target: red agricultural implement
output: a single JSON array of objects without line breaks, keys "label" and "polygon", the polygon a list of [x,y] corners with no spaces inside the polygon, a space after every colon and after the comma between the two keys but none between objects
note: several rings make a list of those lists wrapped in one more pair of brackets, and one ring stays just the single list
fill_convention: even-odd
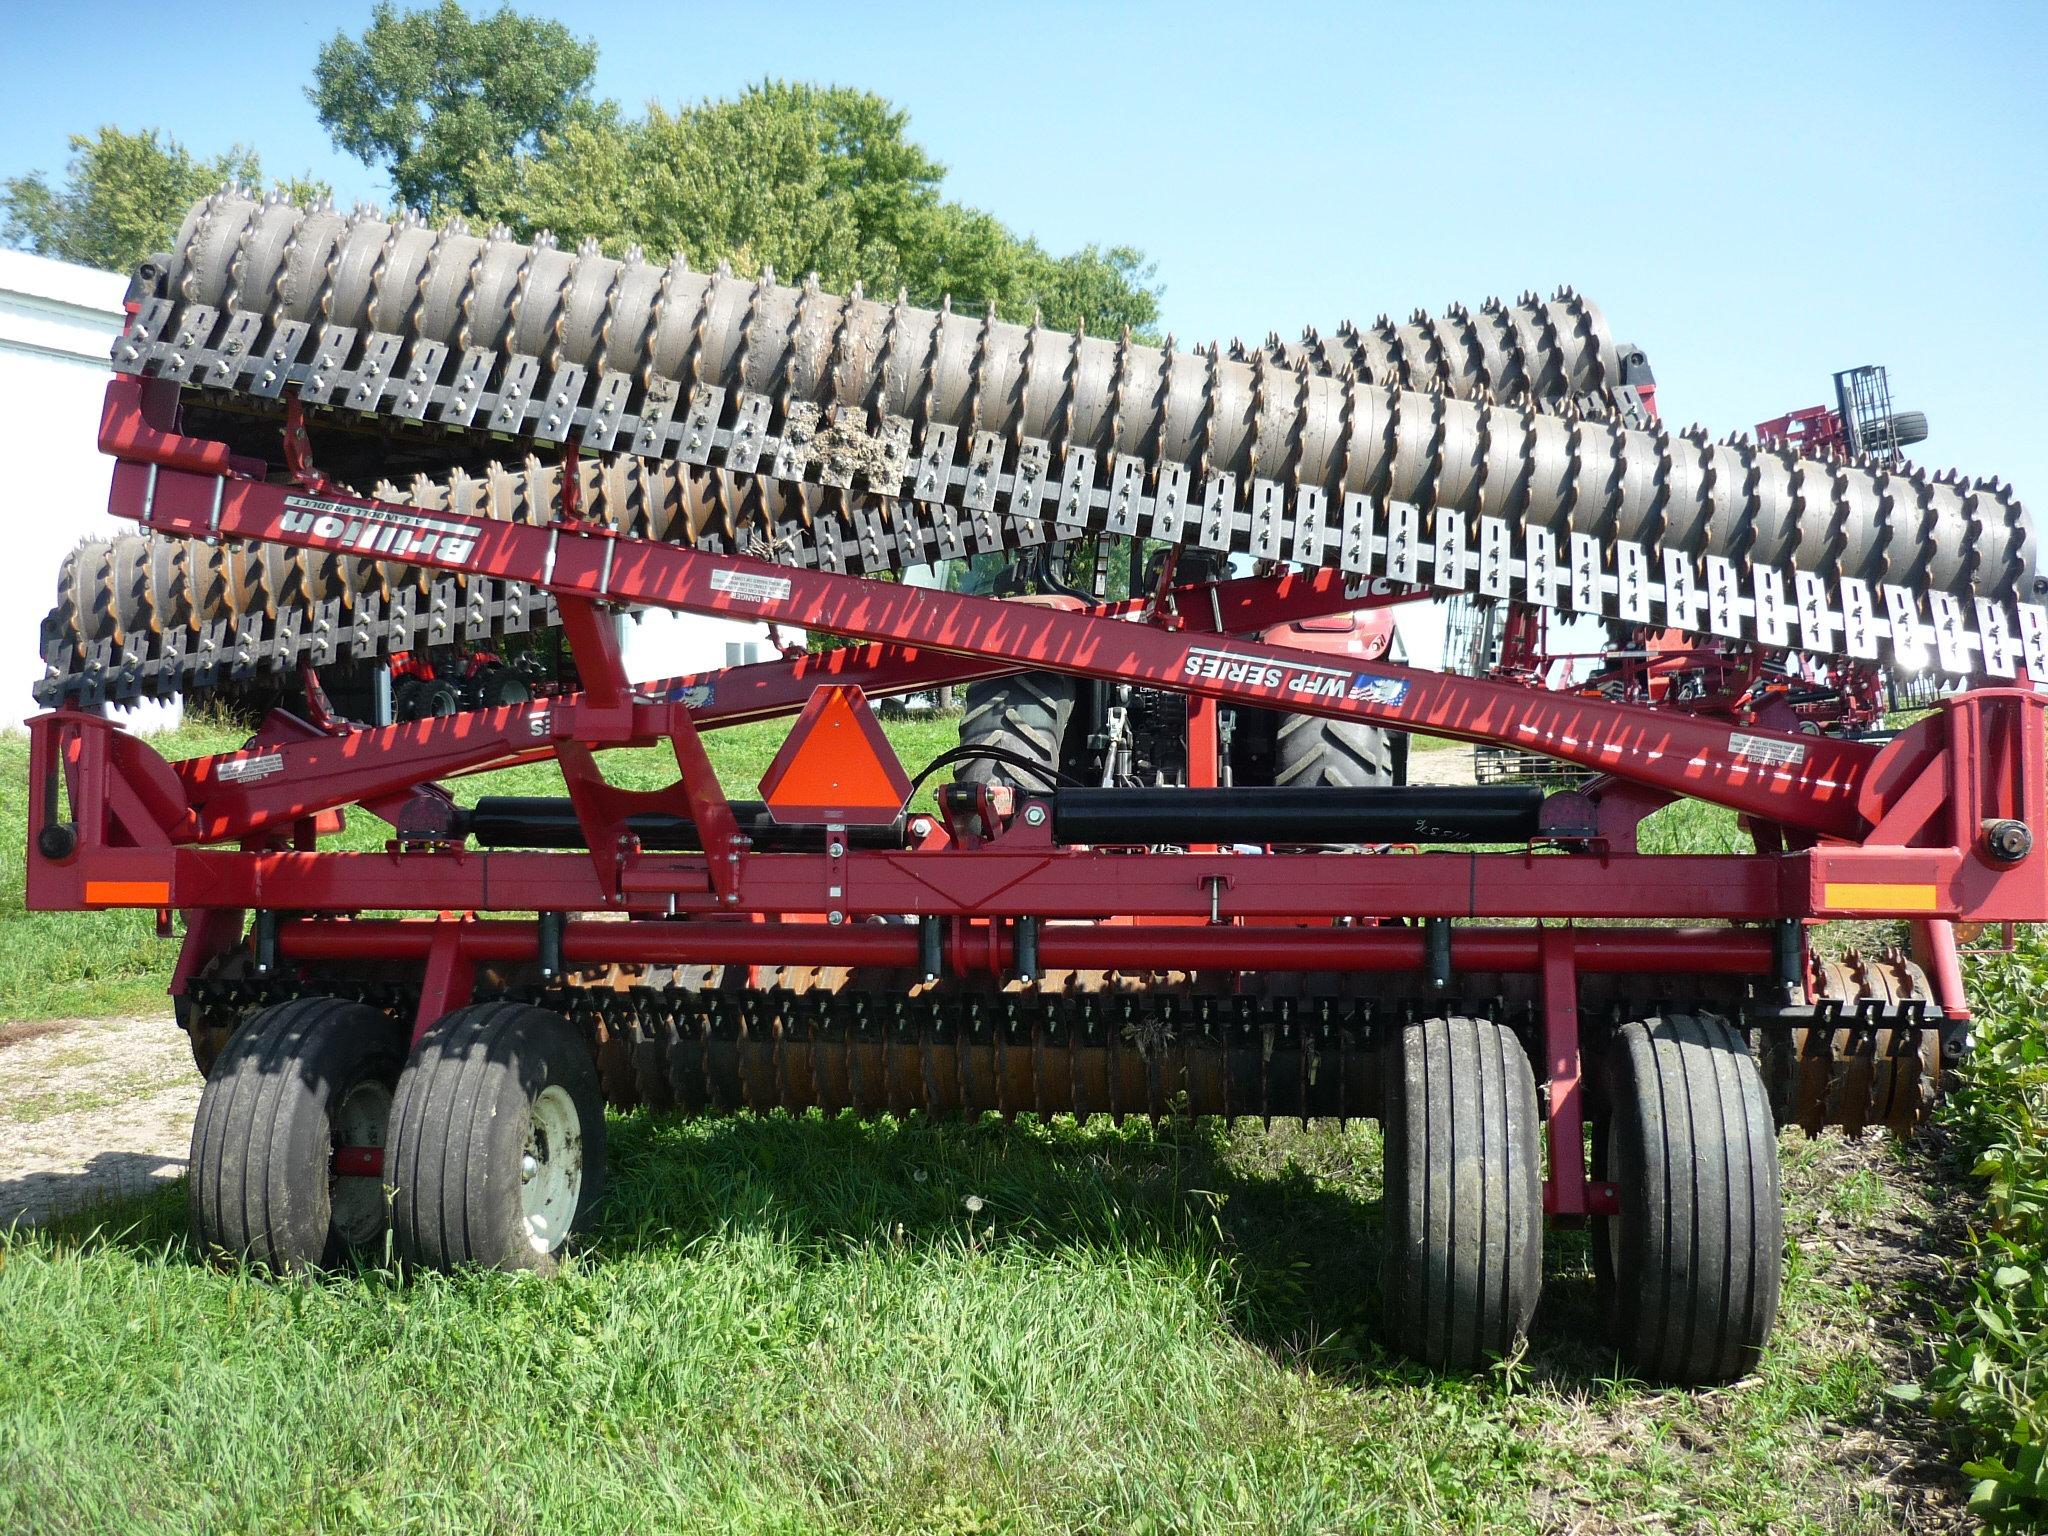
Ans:
[{"label": "red agricultural implement", "polygon": [[[1600,375],[1604,330],[1581,300],[1453,314],[1470,345],[1408,348],[1383,377],[1168,353],[735,280],[223,198],[202,207],[122,340],[102,426],[115,513],[141,524],[151,552],[102,611],[147,610],[67,673],[194,675],[170,629],[282,671],[350,644],[408,650],[438,614],[559,620],[581,692],[372,729],[277,710],[243,750],[173,764],[95,713],[65,706],[34,721],[28,899],[36,909],[150,908],[185,937],[172,991],[209,1078],[194,1137],[191,1191],[201,1240],[288,1269],[392,1238],[406,1263],[549,1268],[602,1193],[606,1103],[686,1112],[1379,1118],[1386,1134],[1386,1314],[1397,1347],[1455,1369],[1512,1349],[1536,1307],[1545,1224],[1589,1223],[1618,1339],[1637,1370],[1677,1380],[1727,1379],[1752,1365],[1774,1320],[1781,1272],[1776,1127],[1913,1127],[1968,1041],[1954,925],[2048,919],[2041,631],[2029,532],[2000,489],[1900,476],[1867,502],[1858,467],[1758,456],[1740,498],[1714,486],[1720,448],[1631,423]],[[1376,579],[1711,632],[1736,649],[1800,634],[1816,676],[1890,649],[1961,657],[1979,682],[1880,745],[1828,733],[1777,690],[1612,697],[1273,643],[1284,627],[1356,608],[1356,582]],[[1188,698],[1189,785],[1080,785],[1038,760],[941,784],[923,813],[868,701],[1025,671],[1167,689]],[[1216,711],[1250,709],[1536,751],[1589,772],[1581,788],[1217,785]],[[871,579],[910,557],[1135,535],[1250,557],[1248,576],[1158,582],[1125,600],[1001,601]],[[649,685],[627,680],[611,614],[634,607],[749,619],[846,638],[846,648]],[[1639,848],[1643,819],[1685,797],[1736,811],[1754,852],[1662,855]],[[710,768],[703,732],[795,715],[756,802],[729,799]],[[1807,944],[1813,924],[1838,917],[1900,922],[1911,950],[1826,963]],[[560,765],[565,796],[458,801],[450,780],[542,760]],[[673,753],[668,788],[617,788],[599,753],[623,746]],[[487,431],[546,452],[500,482],[460,466]],[[367,496],[326,477],[389,461],[445,473]],[[247,571],[246,598],[209,620],[193,572]],[[445,327],[514,291],[523,320],[499,337]],[[323,847],[348,815],[389,825],[375,852]],[[1926,515],[1910,562],[1892,537],[1914,496]],[[1960,565],[1950,516],[1978,529]],[[1802,519],[1837,535],[1822,563]]]}]

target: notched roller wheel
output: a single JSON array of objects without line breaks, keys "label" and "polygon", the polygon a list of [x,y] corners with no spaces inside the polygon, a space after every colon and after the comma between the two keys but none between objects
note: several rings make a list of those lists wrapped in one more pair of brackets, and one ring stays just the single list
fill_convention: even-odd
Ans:
[{"label": "notched roller wheel", "polygon": [[589,1042],[562,1016],[519,1002],[490,1002],[462,1008],[442,1019],[423,1037],[401,1076],[386,1144],[386,1178],[393,1188],[393,1230],[398,1255],[408,1264],[437,1268],[468,1266],[550,1272],[601,1196],[605,1174],[605,1126],[598,1074]]},{"label": "notched roller wheel", "polygon": [[1410,1025],[1388,1044],[1384,1121],[1385,1179],[1384,1322],[1389,1346],[1439,1370],[1470,1370],[1510,1353],[1524,1335],[1540,1294],[1542,1222],[1539,1134],[1535,1090],[1528,1057],[1511,1031],[1488,1020],[1452,1016]]},{"label": "notched roller wheel", "polygon": [[1677,1383],[1731,1382],[1755,1368],[1777,1313],[1782,1279],[1783,1236],[1779,1167],[1773,1117],[1761,1076],[1744,1040],[1721,1017],[1673,1015],[1627,1023],[1608,1051],[1605,1110],[1595,1126],[1595,1174],[1618,1184],[1620,1214],[1595,1219],[1592,1235],[1596,1272],[1607,1301],[1616,1344],[1632,1368],[1647,1378]]},{"label": "notched roller wheel", "polygon": [[340,1264],[353,1253],[377,1257],[385,1229],[386,1207],[381,1180],[375,1175],[342,1177],[333,1172],[334,1151],[343,1146],[381,1146],[405,1052],[405,1030],[385,1014],[360,1003],[314,996],[276,1005],[255,1014],[238,1030],[212,1066],[195,1119],[190,1162],[189,1198],[194,1236],[202,1250],[261,1263],[280,1273]]}]

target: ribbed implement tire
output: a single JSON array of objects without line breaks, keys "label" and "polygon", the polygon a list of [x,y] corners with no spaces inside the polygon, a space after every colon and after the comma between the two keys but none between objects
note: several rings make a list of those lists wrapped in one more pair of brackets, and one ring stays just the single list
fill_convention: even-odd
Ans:
[{"label": "ribbed implement tire", "polygon": [[1489,1020],[1450,1016],[1410,1025],[1389,1043],[1383,1125],[1385,1169],[1384,1323],[1389,1346],[1439,1370],[1469,1371],[1510,1353],[1524,1334],[1540,1296],[1542,1276],[1541,1150],[1533,1076],[1527,1056],[1511,1031]]},{"label": "ribbed implement tire", "polygon": [[[400,1080],[386,1145],[385,1176],[393,1191],[392,1225],[397,1254],[406,1265],[446,1269],[468,1266],[552,1273],[566,1244],[584,1227],[602,1194],[605,1171],[604,1107],[594,1056],[588,1041],[562,1016],[526,1004],[500,1001],[473,1005],[452,1012],[423,1035]],[[543,1170],[558,1156],[575,1169],[573,1197],[538,1237],[523,1203],[523,1163],[545,1127],[549,1106],[562,1106],[570,1133],[538,1149]]]},{"label": "ribbed implement tire", "polygon": [[1043,766],[1044,774],[1031,774],[994,759],[968,759],[956,765],[955,782],[1004,784],[1031,791],[1051,789],[1060,764],[1062,741],[1075,704],[1075,681],[1069,676],[1052,673],[1021,673],[968,684],[959,736],[961,746],[994,747]]},{"label": "ribbed implement tire", "polygon": [[374,1177],[339,1179],[332,1174],[333,1150],[355,1136],[376,1145],[405,1056],[405,1035],[401,1025],[367,1005],[328,997],[308,997],[269,1007],[244,1022],[214,1063],[195,1118],[189,1166],[189,1202],[194,1239],[202,1251],[246,1259],[285,1274],[340,1264],[353,1252],[376,1256],[385,1228],[383,1193]]},{"label": "ribbed implement tire", "polygon": [[1273,782],[1280,787],[1370,787],[1391,785],[1394,781],[1391,735],[1382,728],[1360,723],[1299,714],[1284,714],[1277,723]]},{"label": "ribbed implement tire", "polygon": [[1609,1108],[1599,1128],[1599,1171],[1619,1187],[1620,1215],[1595,1219],[1596,1270],[1609,1294],[1615,1341],[1632,1368],[1647,1378],[1676,1383],[1730,1382],[1754,1369],[1776,1317],[1782,1281],[1783,1229],[1776,1133],[1765,1086],[1744,1039],[1723,1019],[1709,1015],[1673,1015],[1628,1023],[1617,1033],[1609,1064]]}]

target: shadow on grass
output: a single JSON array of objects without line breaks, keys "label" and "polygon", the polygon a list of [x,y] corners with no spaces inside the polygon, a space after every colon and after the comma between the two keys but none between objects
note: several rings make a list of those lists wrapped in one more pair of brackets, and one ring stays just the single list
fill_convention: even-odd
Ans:
[{"label": "shadow on grass", "polygon": [[[610,1118],[608,1197],[585,1244],[583,1263],[592,1267],[685,1255],[698,1243],[753,1233],[769,1235],[803,1264],[831,1265],[886,1253],[911,1260],[977,1250],[1098,1264],[1105,1258],[1201,1277],[1217,1288],[1235,1332],[1278,1357],[1347,1379],[1416,1372],[1380,1346],[1382,1213],[1378,1137],[1371,1128],[1289,1124],[1232,1130],[1215,1121],[1079,1125],[1028,1118],[970,1124],[772,1115],[690,1120],[633,1115]],[[1545,1290],[1524,1367],[1530,1380],[1578,1388],[1619,1375],[1582,1232],[1553,1226],[1545,1233]],[[138,1196],[110,1201],[54,1219],[48,1231],[61,1242],[121,1247],[194,1264],[202,1262],[187,1233],[183,1179]]]},{"label": "shadow on grass", "polygon": [[[1204,1277],[1222,1293],[1233,1324],[1248,1340],[1325,1370],[1352,1370],[1376,1361],[1380,1232],[1377,1139],[1367,1130],[1277,1125],[1271,1133],[1234,1132],[1211,1122],[1079,1126],[1030,1119],[967,1124],[775,1115],[686,1120],[635,1115],[610,1117],[608,1196],[585,1243],[583,1263],[595,1266],[675,1255],[718,1237],[765,1232],[803,1263],[832,1264],[886,1252],[912,1260],[980,1249],[1097,1263],[1106,1257]],[[64,1210],[42,1229],[59,1244],[119,1248],[195,1265],[205,1262],[189,1237],[183,1178],[140,1194],[48,1203]],[[80,1191],[109,1177],[97,1164],[74,1177]]]},{"label": "shadow on grass", "polygon": [[[64,1247],[110,1247],[153,1256],[167,1254],[179,1261],[197,1263],[197,1255],[190,1242],[185,1176],[153,1180],[146,1189],[128,1193],[113,1192],[103,1182],[94,1188],[87,1173],[78,1175],[80,1193],[34,1224],[14,1211],[0,1221],[0,1251],[12,1240],[40,1234]],[[100,1157],[128,1157],[134,1154],[104,1154]],[[150,1166],[162,1167],[163,1159],[153,1159]]]},{"label": "shadow on grass", "polygon": [[612,1124],[610,1198],[591,1242],[595,1261],[678,1249],[721,1232],[763,1230],[815,1263],[882,1247],[913,1253],[1020,1247],[1046,1256],[1124,1257],[1214,1278],[1236,1329],[1250,1341],[1325,1370],[1348,1371],[1377,1360],[1381,1216],[1377,1139],[1360,1130],[1284,1125],[1267,1134],[1232,1132],[1215,1122],[1077,1126],[1028,1118],[964,1125],[920,1120],[867,1122],[774,1116],[694,1121],[627,1119]]},{"label": "shadow on grass", "polygon": [[73,1228],[81,1219],[90,1226],[105,1225],[109,1216],[145,1203],[165,1181],[165,1169],[184,1166],[185,1159],[122,1151],[105,1151],[95,1154],[84,1168],[61,1172],[36,1172],[0,1181],[0,1230],[19,1220]]}]

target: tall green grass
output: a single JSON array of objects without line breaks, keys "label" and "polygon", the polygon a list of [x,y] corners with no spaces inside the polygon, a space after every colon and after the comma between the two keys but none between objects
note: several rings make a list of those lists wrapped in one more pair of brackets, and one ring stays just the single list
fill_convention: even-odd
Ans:
[{"label": "tall green grass", "polygon": [[[1887,1412],[1861,1297],[1795,1245],[1782,1324],[1759,1376],[1728,1391],[1670,1393],[1625,1380],[1603,1338],[1582,1238],[1551,1233],[1548,1290],[1532,1350],[1512,1365],[1468,1379],[1421,1372],[1379,1347],[1380,1143],[1371,1127],[942,1125],[774,1116],[688,1123],[613,1118],[613,1193],[589,1247],[551,1281],[473,1274],[399,1282],[379,1269],[282,1283],[199,1263],[183,1234],[182,1189],[47,1230],[0,1234],[0,1529],[10,1533],[843,1531],[850,1532],[1520,1532],[1569,1526],[1794,1533],[1900,1531],[1904,1526],[1852,1457],[1825,1453],[1834,1426],[1871,1424]],[[1835,1199],[1805,1142],[1786,1144],[1803,1230]]]},{"label": "tall green grass", "polygon": [[2019,1528],[2048,1530],[2048,1033],[2043,1030],[2042,1005],[2048,994],[2048,940],[2038,928],[2023,929],[2013,952],[1975,960],[1970,983],[1978,1009],[1976,1045],[1963,1070],[1963,1085],[1942,1111],[1944,1120],[1978,1184],[1981,1207],[1969,1237],[1967,1297],[1956,1312],[1943,1315],[1944,1334],[1933,1379],[1937,1408],[1955,1419],[1974,1483],[1973,1509]]}]

